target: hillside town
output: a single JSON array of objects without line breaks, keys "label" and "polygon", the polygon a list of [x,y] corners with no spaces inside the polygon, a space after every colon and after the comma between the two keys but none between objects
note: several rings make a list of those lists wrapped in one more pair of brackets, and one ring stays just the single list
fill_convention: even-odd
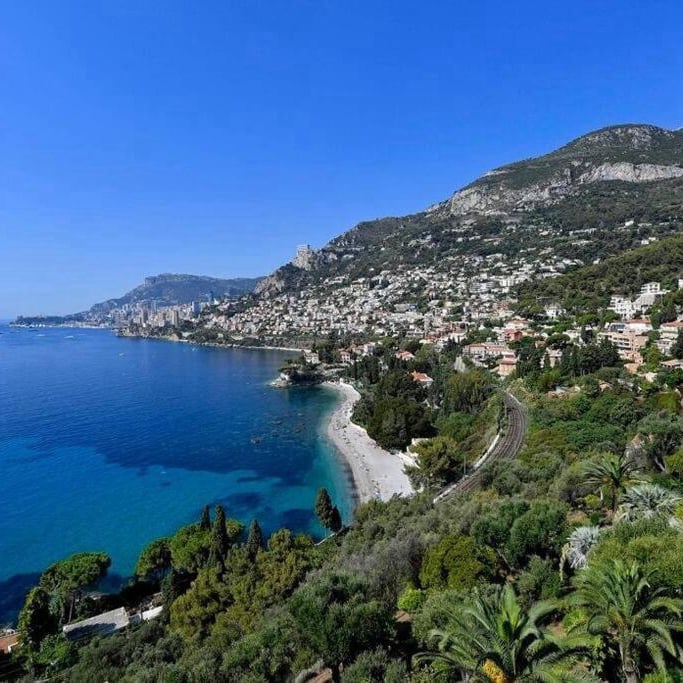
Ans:
[{"label": "hillside town", "polygon": [[[346,276],[328,277],[300,291],[227,300],[210,299],[206,302],[160,308],[139,305],[113,313],[112,322],[124,336],[159,336],[175,340],[226,345],[259,345],[303,349],[306,363],[317,366],[321,361],[315,349],[316,342],[331,338],[339,340],[335,361],[349,367],[359,358],[375,355],[383,339],[413,341],[440,351],[449,344],[459,344],[463,359],[495,371],[501,377],[511,376],[517,367],[520,341],[533,337],[537,346],[544,348],[544,364],[551,369],[561,361],[563,345],[607,341],[614,345],[627,371],[636,375],[646,365],[649,349],[655,348],[664,366],[683,367],[678,359],[668,359],[683,327],[683,320],[662,321],[653,337],[655,327],[646,312],[671,291],[658,282],[646,282],[635,297],[612,293],[603,323],[580,324],[556,302],[544,302],[539,317],[525,318],[516,311],[515,286],[534,277],[556,278],[575,263],[551,256],[533,262],[521,256],[507,260],[501,253],[485,256],[458,257],[458,274],[454,276],[443,264],[436,266],[401,266],[397,271],[385,270],[349,281]],[[298,249],[292,264],[306,270],[315,254],[307,245]],[[544,339],[556,334],[559,325],[564,343],[545,346]],[[413,360],[413,354],[402,350],[400,360]],[[427,386],[431,377],[414,378]]]}]

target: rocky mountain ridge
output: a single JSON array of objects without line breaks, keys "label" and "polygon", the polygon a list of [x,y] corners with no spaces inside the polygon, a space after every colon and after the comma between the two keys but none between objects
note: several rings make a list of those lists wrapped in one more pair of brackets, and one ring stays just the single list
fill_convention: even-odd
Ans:
[{"label": "rocky mountain ridge", "polygon": [[[645,124],[629,124],[604,128],[580,137],[546,155],[509,164],[490,171],[446,199],[414,215],[361,222],[312,254],[305,270],[288,263],[263,280],[255,290],[260,296],[271,297],[289,291],[299,291],[319,281],[378,276],[384,269],[393,271],[419,263],[454,268],[459,257],[477,254],[519,252],[520,246],[533,250],[549,249],[584,262],[593,255],[607,255],[636,246],[644,239],[656,239],[679,229],[683,191],[683,130],[669,130]],[[635,233],[614,238],[615,230],[632,220],[640,226]]]},{"label": "rocky mountain ridge", "polygon": [[532,209],[539,205],[555,202],[579,190],[582,186],[599,182],[618,181],[633,183],[651,182],[683,176],[683,132],[667,130],[647,125],[627,125],[607,128],[582,136],[550,154],[494,169],[456,193],[449,199],[430,208],[434,212],[445,212],[455,216],[472,213],[497,214],[511,211]]}]

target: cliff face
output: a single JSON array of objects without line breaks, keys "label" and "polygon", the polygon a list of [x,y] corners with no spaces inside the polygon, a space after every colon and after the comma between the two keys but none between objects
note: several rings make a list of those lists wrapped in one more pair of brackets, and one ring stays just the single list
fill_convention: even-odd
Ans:
[{"label": "cliff face", "polygon": [[443,205],[438,205],[438,210],[446,209],[452,215],[464,215],[471,213],[493,214],[533,208],[538,205],[555,202],[575,192],[587,184],[608,181],[620,181],[632,183],[641,183],[683,177],[683,167],[674,165],[622,162],[593,164],[588,162],[572,161],[569,165],[559,168],[548,174],[541,181],[519,188],[510,185],[504,177],[505,171],[501,171],[495,174],[497,182],[488,182],[469,187],[457,192]]},{"label": "cliff face", "polygon": [[460,216],[472,213],[497,214],[529,209],[555,202],[576,192],[586,185],[600,182],[619,181],[630,183],[641,183],[683,177],[683,132],[666,130],[649,125],[626,125],[613,127],[590,133],[547,155],[495,169],[456,193],[449,199],[431,208],[430,211]]}]

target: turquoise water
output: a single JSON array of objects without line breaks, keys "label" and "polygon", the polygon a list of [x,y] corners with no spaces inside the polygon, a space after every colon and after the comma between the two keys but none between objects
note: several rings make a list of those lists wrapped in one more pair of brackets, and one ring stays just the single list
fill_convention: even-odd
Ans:
[{"label": "turquoise water", "polygon": [[324,435],[325,418],[335,405],[335,394],[322,387],[275,389],[267,386],[288,354],[272,351],[211,349],[147,340],[120,339],[104,330],[16,329],[0,326],[0,624],[14,613],[27,587],[47,565],[75,551],[101,550],[111,554],[113,576],[129,576],[140,550],[148,542],[198,518],[203,504],[223,503],[229,516],[246,521],[257,517],[267,532],[283,526],[320,535],[312,510],[317,487],[326,486],[347,519],[352,510],[352,491],[348,474]]}]

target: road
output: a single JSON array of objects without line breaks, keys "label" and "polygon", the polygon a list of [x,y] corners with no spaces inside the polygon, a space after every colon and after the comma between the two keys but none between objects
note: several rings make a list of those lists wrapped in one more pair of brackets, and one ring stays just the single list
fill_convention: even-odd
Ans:
[{"label": "road", "polygon": [[498,439],[486,457],[481,459],[476,469],[471,473],[445,489],[434,498],[434,503],[438,503],[457,492],[470,491],[476,487],[480,482],[484,465],[499,460],[516,458],[523,445],[527,427],[527,420],[522,404],[509,392],[504,393],[504,403],[507,415],[507,427],[505,431]]}]

